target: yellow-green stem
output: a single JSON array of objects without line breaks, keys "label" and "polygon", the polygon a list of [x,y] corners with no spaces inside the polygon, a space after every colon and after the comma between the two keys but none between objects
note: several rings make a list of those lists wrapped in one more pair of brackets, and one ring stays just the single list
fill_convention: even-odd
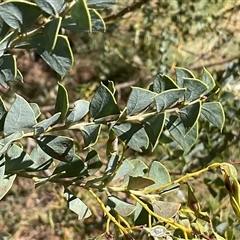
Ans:
[{"label": "yellow-green stem", "polygon": [[155,213],[143,202],[137,197],[134,194],[130,193],[128,194],[137,202],[150,214],[154,217],[158,219],[159,221],[164,222],[168,224],[174,228],[176,229],[178,228],[182,230],[185,236],[186,236],[185,239],[189,239],[187,238],[186,237],[187,237],[187,233],[191,234],[192,233],[191,229],[186,228],[183,226],[173,221],[173,219],[167,219],[162,217]]},{"label": "yellow-green stem", "polygon": [[89,188],[87,189],[97,201],[102,209],[103,209],[104,213],[107,215],[108,219],[110,219],[119,229],[120,230],[125,234],[127,235],[128,233],[126,229],[113,217],[115,216],[112,216],[105,206],[104,204],[98,196]]},{"label": "yellow-green stem", "polygon": [[131,227],[127,221],[120,215],[118,213],[118,217],[120,221],[121,221],[126,225],[127,229],[131,229]]},{"label": "yellow-green stem", "polygon": [[207,171],[217,168],[219,168],[221,164],[219,163],[213,163],[207,167],[196,172],[190,173],[188,173],[180,178],[172,182],[170,182],[166,184],[159,186],[155,188],[147,189],[143,191],[145,195],[146,194],[150,194],[149,193],[162,190],[168,187],[181,182],[185,182],[188,179],[192,177],[196,177],[201,174]]}]

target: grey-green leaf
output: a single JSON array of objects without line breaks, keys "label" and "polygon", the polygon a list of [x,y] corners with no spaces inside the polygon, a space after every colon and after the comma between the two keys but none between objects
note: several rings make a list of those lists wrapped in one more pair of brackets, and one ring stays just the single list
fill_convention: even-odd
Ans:
[{"label": "grey-green leaf", "polygon": [[85,147],[90,147],[92,146],[97,142],[101,128],[101,124],[96,124],[92,125],[88,125],[84,126],[81,130],[83,136],[84,142]]},{"label": "grey-green leaf", "polygon": [[64,0],[43,0],[45,1],[39,0],[34,0],[39,7],[45,12],[51,15],[57,15],[63,11],[64,11],[65,7],[66,7],[65,2]]},{"label": "grey-green leaf", "polygon": [[[108,183],[110,179],[111,182],[113,177],[119,162],[121,158],[121,156],[116,154],[112,154],[110,159],[109,160],[106,168],[103,175],[101,177],[88,181],[88,185],[90,182],[90,186],[92,181],[92,183],[97,182]],[[89,171],[89,166],[88,169]]]},{"label": "grey-green leaf", "polygon": [[137,177],[129,176],[129,181],[127,187],[127,189],[132,190],[138,190],[149,186],[155,184],[155,180],[151,178],[142,176],[141,177]]},{"label": "grey-green leaf", "polygon": [[223,108],[221,104],[222,103],[216,102],[207,102],[202,105],[202,109],[201,114],[208,119],[208,121],[212,123],[213,125],[217,127],[222,131],[225,121],[225,116]]},{"label": "grey-green leaf", "polygon": [[0,185],[2,181],[4,179],[5,169],[5,158],[3,154],[2,154],[0,158]]},{"label": "grey-green leaf", "polygon": [[[149,214],[146,209],[142,207],[138,202],[136,205],[136,209],[134,213],[134,223],[137,225],[146,225],[148,224],[148,220]],[[149,202],[143,201],[146,205],[147,206],[150,208],[151,208],[150,204],[147,203]]]},{"label": "grey-green leaf", "polygon": [[91,175],[93,175],[95,173],[101,168],[102,164],[102,163],[98,154],[95,150],[90,150],[87,155],[85,159],[85,161],[87,165],[88,174]]},{"label": "grey-green leaf", "polygon": [[156,181],[155,182],[155,183],[147,188],[148,189],[153,189],[171,182],[170,174],[169,173],[167,169],[164,165],[157,161],[153,161],[150,167],[150,168],[149,172],[148,177]]},{"label": "grey-green leaf", "polygon": [[0,13],[1,17],[8,25],[14,29],[18,29],[22,30],[20,31],[26,33],[29,29],[35,22],[40,15],[41,13],[41,9],[35,4],[31,3],[28,1],[7,1],[9,2],[4,2],[0,4]]},{"label": "grey-green leaf", "polygon": [[18,131],[16,132],[11,134],[0,140],[0,155],[2,155],[14,141],[21,139],[23,137],[23,133],[22,131]]},{"label": "grey-green leaf", "polygon": [[14,181],[16,177],[16,174],[12,175],[5,175],[4,179],[0,182],[0,200],[4,197],[11,188]]},{"label": "grey-green leaf", "polygon": [[9,26],[4,22],[2,18],[0,18],[0,39],[3,39],[5,37],[9,30]]},{"label": "grey-green leaf", "polygon": [[176,78],[176,82],[178,86],[182,88],[183,86],[184,88],[184,78],[190,78],[195,79],[195,78],[194,74],[187,69],[179,67],[175,67]]},{"label": "grey-green leaf", "polygon": [[127,104],[127,115],[133,115],[142,111],[148,107],[154,100],[154,96],[156,96],[156,93],[137,87],[132,87],[132,91],[129,97]]},{"label": "grey-green leaf", "polygon": [[84,100],[79,100],[74,103],[74,108],[69,113],[67,116],[66,120],[66,124],[69,125],[73,123],[81,120],[89,111],[89,102]]},{"label": "grey-green leaf", "polygon": [[46,45],[46,50],[49,52],[51,52],[55,47],[59,31],[62,19],[61,17],[57,17],[59,18],[54,18],[54,19],[50,21],[45,25],[43,33],[42,33],[45,39]]},{"label": "grey-green leaf", "polygon": [[118,166],[118,164],[121,158],[121,156],[116,154],[112,154],[108,162],[107,166],[105,170],[105,174],[110,174],[114,173],[116,169]]},{"label": "grey-green leaf", "polygon": [[108,197],[107,206],[108,206],[112,209],[113,209],[120,215],[124,217],[126,217],[130,215],[135,211],[136,208],[137,207],[132,204],[128,203],[125,201],[123,201],[118,198],[114,196],[110,196]]},{"label": "grey-green leaf", "polygon": [[158,74],[155,78],[153,82],[153,86],[152,87],[154,92],[159,93],[160,93],[167,90],[174,89],[178,88],[177,84],[172,80],[169,76],[161,74]]},{"label": "grey-green leaf", "polygon": [[201,112],[201,102],[199,101],[196,102],[180,109],[179,114],[183,124],[186,130],[186,133],[191,130],[198,120],[200,116]]},{"label": "grey-green leaf", "polygon": [[57,123],[60,117],[61,113],[57,113],[55,114],[49,118],[46,119],[40,122],[34,126],[34,135],[37,136],[38,136],[43,133],[50,127],[54,125],[56,123]]},{"label": "grey-green leaf", "polygon": [[134,124],[126,123],[121,123],[123,124],[115,125],[112,128],[112,129],[119,138],[124,142],[131,148],[136,151],[142,152],[142,149],[147,149],[147,148],[149,144],[149,140],[144,128],[141,124],[137,124],[133,123]]},{"label": "grey-green leaf", "polygon": [[18,32],[18,30],[16,30],[9,33],[9,34],[2,39],[0,41],[0,57],[2,56],[8,47],[11,43],[13,39],[17,36]]},{"label": "grey-green leaf", "polygon": [[[97,11],[93,9],[89,9],[90,17],[91,17],[92,27],[92,31],[105,31],[106,29],[106,27],[104,21],[101,16]],[[79,26],[73,19],[72,17],[67,17],[62,20],[62,25],[60,26],[71,31],[80,32],[89,32],[89,28]]]},{"label": "grey-green leaf", "polygon": [[113,181],[117,180],[126,175],[130,173],[134,168],[132,164],[131,164],[129,160],[125,159],[127,160],[124,160],[122,164],[119,168],[116,174],[113,179]]},{"label": "grey-green leaf", "polygon": [[85,0],[78,0],[73,6],[71,9],[71,16],[73,20],[77,23],[77,25],[84,29],[86,29],[92,32],[92,26],[90,13]]},{"label": "grey-green leaf", "polygon": [[32,130],[33,130],[33,126],[37,123],[35,117],[35,115],[30,105],[25,99],[18,95],[16,95],[16,100],[15,100],[7,114],[4,125],[4,133],[5,135],[9,135],[9,134],[22,131],[26,132]]},{"label": "grey-green leaf", "polygon": [[3,131],[4,124],[6,115],[7,114],[7,110],[6,109],[3,101],[1,97],[0,98],[0,131]]},{"label": "grey-green leaf", "polygon": [[62,77],[63,77],[67,74],[71,67],[73,63],[73,56],[71,48],[67,37],[66,36],[58,35],[56,42],[55,47],[50,54],[46,49],[46,43],[44,37],[41,35],[37,35],[39,36],[36,36],[32,39],[31,44],[33,47],[37,49],[37,51],[48,65],[54,70]]},{"label": "grey-green leaf", "polygon": [[24,170],[28,167],[33,164],[33,161],[29,155],[20,147],[15,144],[13,144],[8,150],[6,155],[5,158],[5,169],[6,173],[11,173],[19,171]]},{"label": "grey-green leaf", "polygon": [[61,136],[48,135],[40,137],[37,140],[37,142],[44,152],[45,152],[50,156],[61,161],[68,162],[72,160],[74,156],[75,152],[74,143],[73,139],[67,137]]},{"label": "grey-green leaf", "polygon": [[37,119],[41,114],[41,112],[39,106],[35,103],[30,103],[30,105],[34,113],[35,119]]},{"label": "grey-green leaf", "polygon": [[157,225],[155,226],[150,228],[146,227],[144,227],[144,230],[152,237],[153,237],[154,240],[159,240],[164,239],[171,240],[174,238],[167,238],[169,234],[169,233],[165,227],[161,225]]},{"label": "grey-green leaf", "polygon": [[116,3],[116,0],[87,0],[87,6],[90,8],[99,9],[111,7],[112,5]]},{"label": "grey-green leaf", "polygon": [[159,94],[154,98],[156,103],[157,111],[160,112],[161,112],[166,109],[172,107],[181,102],[184,100],[184,94],[186,90],[185,88],[180,88],[182,89],[173,89],[167,90]]},{"label": "grey-green leaf", "polygon": [[76,177],[80,177],[84,173],[86,169],[84,165],[84,163],[80,158],[80,157],[76,155],[72,158],[74,159],[70,162],[60,162],[58,166],[55,169],[53,173],[53,174],[64,173],[60,175],[61,178]]},{"label": "grey-green leaf", "polygon": [[39,145],[36,145],[30,154],[31,159],[35,162],[30,166],[28,167],[27,171],[41,171],[45,170],[49,168],[53,161],[52,157],[50,156],[41,149]]},{"label": "grey-green leaf", "polygon": [[145,130],[148,136],[150,142],[152,146],[152,151],[154,150],[157,145],[165,123],[165,119],[166,115],[163,111],[162,113],[158,113],[145,119],[144,120],[143,122]]},{"label": "grey-green leaf", "polygon": [[90,9],[90,13],[92,25],[92,31],[104,31],[105,33],[106,29],[105,23],[104,21],[100,14],[94,9]]},{"label": "grey-green leaf", "polygon": [[[131,164],[133,169],[127,174],[126,174],[124,178],[123,185],[126,186],[128,185],[130,175],[132,177],[141,177],[145,175],[148,169],[148,167],[142,160],[138,159],[131,159],[130,161],[129,159],[129,164]],[[126,161],[125,159],[124,163]]]},{"label": "grey-green leaf", "polygon": [[201,80],[206,84],[208,88],[204,93],[205,94],[207,94],[211,92],[215,86],[216,85],[214,80],[212,76],[207,69],[205,69],[204,67],[202,76]]},{"label": "grey-green leaf", "polygon": [[16,61],[16,57],[12,55],[8,54],[7,54],[0,57],[0,83],[3,87],[7,88],[7,83],[8,81],[12,81],[16,79],[17,74]]},{"label": "grey-green leaf", "polygon": [[167,218],[171,218],[177,214],[182,204],[174,202],[158,201],[156,201],[156,200],[152,202],[153,209],[155,213],[162,217]]},{"label": "grey-green leaf", "polygon": [[144,176],[148,169],[148,167],[142,160],[138,159],[133,159],[129,160],[132,165],[133,165],[133,169],[129,174],[130,176],[135,177],[140,176]]},{"label": "grey-green leaf", "polygon": [[125,175],[123,183],[124,186],[127,186],[129,182],[129,178],[130,176],[133,177],[141,177],[145,176],[146,173],[148,169],[148,167],[144,162],[139,159],[131,159],[133,160],[129,160],[129,162],[133,167],[133,168],[129,173]]},{"label": "grey-green leaf", "polygon": [[65,198],[66,198],[68,206],[69,209],[78,215],[78,218],[79,220],[87,218],[91,216],[91,212],[89,208],[78,198],[70,191],[67,189],[65,189],[64,194]]},{"label": "grey-green leaf", "polygon": [[184,101],[186,102],[190,102],[195,100],[199,98],[206,92],[208,88],[206,84],[203,82],[197,79],[189,78],[184,78],[183,86],[187,89],[184,95]]},{"label": "grey-green leaf", "polygon": [[183,149],[186,154],[189,151],[196,141],[198,137],[198,121],[186,134],[186,131],[181,119],[182,118],[173,115],[168,118],[166,118],[167,125],[166,126],[171,135],[179,144]]},{"label": "grey-green leaf", "polygon": [[92,99],[90,103],[90,114],[93,119],[101,119],[105,117],[112,116],[114,116],[120,114],[120,111],[118,107],[115,99],[112,93],[106,86],[101,83],[101,85],[97,90]]},{"label": "grey-green leaf", "polygon": [[65,117],[68,111],[69,106],[68,95],[66,88],[62,85],[63,84],[58,83],[58,90],[57,97],[55,105],[55,113],[56,113],[60,112],[61,114],[59,120],[62,121]]}]

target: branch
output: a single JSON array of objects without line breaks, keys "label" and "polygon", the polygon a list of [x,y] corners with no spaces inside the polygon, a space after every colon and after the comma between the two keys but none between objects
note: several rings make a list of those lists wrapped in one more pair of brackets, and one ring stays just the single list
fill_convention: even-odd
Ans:
[{"label": "branch", "polygon": [[131,5],[126,7],[117,13],[107,16],[104,19],[104,21],[106,24],[114,21],[122,17],[126,14],[130,12],[136,11],[135,10],[140,8],[140,7],[148,2],[150,2],[150,0],[141,0],[138,2],[134,3]]},{"label": "branch", "polygon": [[212,63],[204,64],[200,66],[199,65],[197,66],[189,67],[189,69],[194,70],[199,70],[203,68],[204,66],[205,68],[219,65],[230,62],[239,58],[239,55],[237,55],[224,59],[222,59],[218,61]]},{"label": "branch", "polygon": [[172,219],[171,218],[167,219],[163,217],[162,217],[151,210],[146,203],[145,203],[133,194],[130,192],[129,191],[129,196],[133,199],[140,205],[151,215],[157,219],[161,222],[163,222],[171,226],[175,229],[179,229],[178,228],[182,230],[185,237],[185,239],[189,239],[187,237],[187,233],[190,234],[192,233],[191,229],[189,229],[184,226],[179,224]]},{"label": "branch", "polygon": [[112,221],[119,229],[120,230],[126,235],[124,236],[128,236],[130,237],[127,230],[118,222],[110,212],[105,206],[103,202],[101,200],[94,192],[95,191],[91,191],[93,190],[89,188],[90,189],[87,189],[91,195],[95,198],[98,203],[110,221]]}]

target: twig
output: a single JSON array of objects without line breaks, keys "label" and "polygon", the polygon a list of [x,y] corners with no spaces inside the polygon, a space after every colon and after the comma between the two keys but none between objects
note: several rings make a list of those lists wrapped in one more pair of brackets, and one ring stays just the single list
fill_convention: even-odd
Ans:
[{"label": "twig", "polygon": [[178,228],[182,230],[184,234],[185,239],[188,239],[187,234],[187,233],[190,234],[192,233],[192,231],[184,226],[181,225],[173,221],[175,220],[171,219],[167,219],[163,217],[162,217],[154,212],[149,208],[147,204],[146,204],[133,194],[134,193],[129,192],[130,197],[136,201],[139,204],[151,215],[158,219],[159,221],[164,222],[169,225],[176,229]]},{"label": "twig", "polygon": [[107,24],[116,20],[122,17],[126,14],[130,12],[136,11],[135,10],[140,8],[140,7],[148,2],[150,2],[150,0],[142,0],[140,1],[135,3],[131,5],[126,7],[117,13],[107,16],[104,18],[104,22]]},{"label": "twig", "polygon": [[150,194],[150,193],[162,190],[166,188],[175,185],[173,184],[183,183],[187,181],[187,179],[199,176],[201,174],[207,171],[209,171],[220,167],[222,165],[219,163],[214,163],[198,171],[190,173],[188,173],[184,175],[178,179],[174,181],[168,183],[157,187],[143,190],[144,194]]},{"label": "twig", "polygon": [[212,63],[204,64],[201,66],[198,65],[198,66],[189,67],[189,69],[194,70],[199,70],[203,68],[204,66],[205,68],[214,66],[219,65],[226,63],[227,63],[234,60],[239,58],[239,55],[236,55],[225,59],[222,59],[218,61]]},{"label": "twig", "polygon": [[[89,188],[90,189],[87,189],[91,195],[95,198],[102,209],[108,218],[109,219],[116,225],[119,229],[120,230],[126,235],[128,235],[128,231],[112,216],[109,211],[105,206],[104,204],[98,196]],[[108,228],[107,230],[109,230]]]}]

